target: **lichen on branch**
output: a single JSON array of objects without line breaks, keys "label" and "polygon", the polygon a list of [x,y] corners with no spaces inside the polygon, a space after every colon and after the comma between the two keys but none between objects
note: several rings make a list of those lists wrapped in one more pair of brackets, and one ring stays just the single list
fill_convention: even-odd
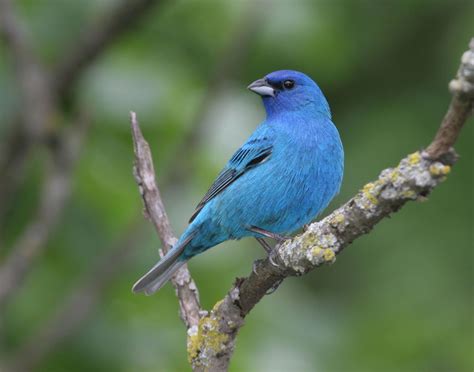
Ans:
[{"label": "lichen on branch", "polygon": [[474,91],[474,38],[470,44],[470,50],[464,53],[456,78],[449,85],[453,98],[433,141],[425,150],[417,151],[403,158],[396,167],[383,170],[375,181],[368,183],[350,200],[321,221],[311,224],[304,232],[276,247],[265,260],[257,260],[248,278],[238,279],[226,296],[216,304],[210,314],[200,320],[199,326],[194,329],[188,344],[188,355],[194,370],[226,371],[235,345],[235,339],[239,329],[244,323],[244,318],[269,290],[274,290],[287,276],[298,276],[308,272],[321,265],[334,263],[337,255],[354,240],[358,237],[369,232],[379,221],[397,211],[408,201],[425,200],[432,190],[445,180],[458,157],[452,148],[464,124],[473,111]]},{"label": "lichen on branch", "polygon": [[334,262],[337,255],[356,238],[370,231],[378,221],[401,208],[409,200],[424,200],[428,195],[440,182],[444,181],[456,158],[453,152],[445,158],[444,162],[434,161],[421,152],[416,152],[402,159],[398,166],[383,170],[376,181],[368,183],[350,200],[321,221],[311,224],[305,232],[288,242],[278,247],[273,253],[273,261],[278,262],[286,268],[296,273],[305,273],[320,265]]}]

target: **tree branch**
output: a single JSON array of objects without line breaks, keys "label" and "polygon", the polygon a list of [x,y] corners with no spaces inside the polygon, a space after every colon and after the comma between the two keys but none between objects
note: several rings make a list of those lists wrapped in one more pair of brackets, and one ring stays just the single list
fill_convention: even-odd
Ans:
[{"label": "tree branch", "polygon": [[[0,173],[3,180],[0,184],[0,221],[6,214],[9,207],[8,203],[24,176],[31,147],[40,141],[51,138],[55,141],[62,141],[67,136],[57,136],[58,129],[47,125],[51,120],[54,107],[58,105],[56,98],[68,95],[80,75],[108,46],[141,18],[159,0],[124,0],[85,34],[79,42],[73,43],[74,48],[58,66],[52,80],[53,84],[37,60],[23,29],[13,13],[11,0],[0,0],[0,32],[12,54],[21,91],[23,109],[13,125],[14,134],[2,154],[6,160],[0,166]],[[52,170],[46,177],[37,213],[14,245],[10,254],[0,268],[0,310],[9,296],[19,287],[34,260],[45,248],[47,242],[58,221],[70,191],[70,177],[76,154],[72,154],[79,151],[75,146],[68,150],[69,139],[57,145],[58,151],[52,151]],[[78,128],[78,134],[83,129]],[[77,142],[70,137],[71,142]]]},{"label": "tree branch", "polygon": [[17,79],[19,83],[23,109],[21,113],[28,136],[33,139],[38,139],[42,134],[46,125],[47,120],[51,117],[53,109],[48,81],[48,76],[40,65],[23,28],[15,16],[12,5],[11,0],[0,0],[0,31],[5,41],[6,45],[9,49],[14,60],[14,65]]},{"label": "tree branch", "polygon": [[456,78],[449,83],[449,88],[453,96],[451,103],[440,127],[433,141],[426,150],[427,154],[433,159],[437,159],[449,150],[455,143],[462,127],[470,115],[472,115],[474,94],[474,37],[470,43],[470,49],[464,53],[461,59],[461,65],[458,71]]},{"label": "tree branch", "polygon": [[[127,229],[127,234],[116,242],[101,258],[93,270],[84,273],[83,278],[69,292],[65,299],[51,315],[45,325],[32,334],[28,339],[15,353],[9,362],[12,370],[32,370],[52,351],[66,338],[76,331],[100,301],[100,297],[114,277],[119,274],[127,263],[134,245],[126,245],[123,241],[130,241],[130,236],[138,237],[142,235],[142,223],[134,220]],[[221,92],[225,82],[231,76],[235,76],[243,66],[242,62],[248,54],[257,27],[262,25],[260,7],[249,3],[225,48],[222,52],[207,86],[206,91],[199,110],[191,122],[193,123],[175,152],[181,154],[180,159],[190,158],[198,143],[197,136],[204,122],[204,118],[212,105],[213,99]],[[163,181],[165,187],[176,182],[187,172],[185,163],[179,166],[169,167]],[[64,320],[70,318],[72,313],[74,321],[65,325]],[[109,270],[112,261],[115,270]],[[91,283],[94,283],[94,290],[91,292]],[[78,298],[86,298],[81,303]]]},{"label": "tree branch", "polygon": [[456,79],[449,85],[454,96],[449,109],[435,138],[426,151],[415,152],[402,159],[397,167],[385,169],[376,181],[366,184],[355,197],[321,221],[311,224],[305,232],[276,247],[267,259],[257,261],[253,272],[246,278],[237,280],[224,299],[218,302],[208,316],[203,317],[197,326],[189,331],[188,355],[194,370],[224,371],[228,369],[228,365],[234,349],[236,335],[244,323],[244,318],[269,290],[278,286],[286,277],[304,274],[323,264],[333,263],[337,255],[356,238],[367,233],[382,219],[399,210],[407,201],[424,199],[441,182],[445,179],[456,159],[454,151],[450,149],[454,144],[463,125],[472,111],[474,92],[474,42],[471,40],[470,50],[463,55],[461,67]]},{"label": "tree branch", "polygon": [[64,54],[64,59],[54,68],[50,78],[40,65],[31,47],[25,31],[15,17],[12,7],[11,0],[0,0],[0,30],[14,59],[14,64],[21,89],[22,109],[20,115],[13,119],[11,139],[2,151],[0,162],[0,175],[4,181],[0,185],[0,198],[3,202],[0,206],[0,221],[6,214],[9,207],[7,201],[11,199],[19,185],[24,178],[26,166],[33,145],[55,133],[57,128],[50,125],[54,110],[59,107],[59,98],[63,102],[70,98],[70,93],[81,75],[112,43],[141,19],[159,0],[123,0],[116,6],[95,22],[94,26],[88,28],[78,41],[71,43],[72,47],[70,52]]},{"label": "tree branch", "polygon": [[118,239],[100,258],[92,267],[83,274],[75,288],[69,292],[65,300],[56,310],[51,318],[19,348],[8,362],[5,371],[32,371],[38,366],[45,356],[55,349],[60,341],[80,326],[101,299],[101,294],[115,276],[123,271],[123,265],[130,260],[131,251],[144,236],[143,221],[137,218],[129,227],[125,234]]},{"label": "tree branch", "polygon": [[86,118],[80,115],[77,125],[72,125],[66,130],[53,147],[51,158],[50,171],[45,177],[36,216],[25,229],[0,268],[0,310],[2,309],[10,295],[20,286],[34,260],[44,249],[51,232],[59,221],[63,209],[71,190],[71,180],[74,167],[79,155],[81,145],[88,123]]},{"label": "tree branch", "polygon": [[65,53],[64,59],[60,61],[53,75],[54,90],[59,97],[69,96],[69,92],[83,72],[105,49],[124,33],[137,23],[139,19],[150,11],[153,6],[163,1],[159,0],[122,0],[117,6],[95,22],[95,24],[88,28],[78,41],[74,43],[71,51]]},{"label": "tree branch", "polygon": [[22,181],[30,147],[34,143],[42,139],[48,127],[48,122],[53,112],[53,105],[48,76],[39,62],[24,29],[17,18],[11,0],[0,0],[0,33],[12,57],[14,69],[20,92],[20,111],[12,126],[13,133],[8,144],[2,151],[2,156],[5,160],[0,163],[0,173],[2,180],[0,184],[0,221],[8,209],[8,203],[14,191]]},{"label": "tree branch", "polygon": [[[163,245],[164,254],[175,244],[177,240],[172,231],[155,179],[155,173],[149,146],[142,134],[135,113],[131,111],[130,115],[135,156],[134,173],[135,179],[138,185],[145,207],[145,215],[153,224]],[[199,321],[201,308],[200,305],[198,291],[186,265],[184,265],[172,279],[172,283],[175,288],[178,298],[180,306],[180,315],[187,328],[196,327]]]}]

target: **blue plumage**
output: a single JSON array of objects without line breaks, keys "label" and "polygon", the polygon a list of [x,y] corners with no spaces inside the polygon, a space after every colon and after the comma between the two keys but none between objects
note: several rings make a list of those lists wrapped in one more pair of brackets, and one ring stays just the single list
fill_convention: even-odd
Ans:
[{"label": "blue plumage", "polygon": [[251,236],[259,238],[268,235],[290,234],[313,220],[329,203],[339,190],[343,174],[343,149],[338,132],[331,120],[329,105],[316,83],[303,73],[289,70],[275,71],[250,85],[249,89],[262,96],[267,116],[247,141],[231,158],[196,209],[187,228],[173,249],[133,286],[134,292],[154,293],[171,278],[175,271],[190,258],[224,241]]}]

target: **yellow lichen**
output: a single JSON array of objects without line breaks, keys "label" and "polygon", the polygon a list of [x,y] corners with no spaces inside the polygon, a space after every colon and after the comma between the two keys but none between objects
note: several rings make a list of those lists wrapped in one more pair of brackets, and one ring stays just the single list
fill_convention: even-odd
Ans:
[{"label": "yellow lichen", "polygon": [[318,246],[316,246],[312,248],[311,252],[314,257],[319,255],[320,253],[321,255],[322,249],[322,248]]},{"label": "yellow lichen", "polygon": [[217,310],[224,301],[223,299],[217,302],[216,303],[213,307],[212,311],[217,311]]},{"label": "yellow lichen", "polygon": [[219,322],[212,314],[199,320],[197,332],[190,334],[189,333],[187,345],[188,359],[191,364],[194,361],[202,351],[206,351],[206,353],[217,354],[225,349],[225,344],[228,340],[228,335],[223,333],[219,332]]},{"label": "yellow lichen", "polygon": [[312,247],[316,244],[318,240],[315,234],[313,233],[308,233],[310,234],[306,234],[303,236],[303,240],[302,243],[303,249],[308,249]]},{"label": "yellow lichen", "polygon": [[411,190],[406,190],[402,192],[401,195],[404,198],[414,199],[416,196],[416,195],[415,191]]},{"label": "yellow lichen", "polygon": [[410,165],[414,165],[419,163],[421,159],[421,155],[420,152],[416,152],[409,155],[408,156],[408,160]]},{"label": "yellow lichen", "polygon": [[375,185],[374,183],[369,183],[365,185],[362,190],[364,195],[371,203],[375,205],[378,204],[378,200],[377,199],[374,195],[374,191]]},{"label": "yellow lichen", "polygon": [[444,165],[440,163],[434,163],[436,164],[432,164],[429,168],[430,174],[434,176],[443,176],[449,174],[451,170],[451,167],[448,165]]},{"label": "yellow lichen", "polygon": [[345,220],[344,214],[338,213],[331,219],[331,224],[333,225],[337,225],[343,223]]},{"label": "yellow lichen", "polygon": [[398,169],[399,168],[395,168],[390,174],[390,179],[392,183],[397,181],[396,180],[398,179],[400,173]]},{"label": "yellow lichen", "polygon": [[324,260],[327,262],[333,262],[335,259],[335,253],[330,249],[325,249],[323,255]]},{"label": "yellow lichen", "polygon": [[188,334],[187,345],[188,360],[191,365],[192,362],[198,355],[200,347],[200,343],[199,330],[198,332],[192,334]]}]

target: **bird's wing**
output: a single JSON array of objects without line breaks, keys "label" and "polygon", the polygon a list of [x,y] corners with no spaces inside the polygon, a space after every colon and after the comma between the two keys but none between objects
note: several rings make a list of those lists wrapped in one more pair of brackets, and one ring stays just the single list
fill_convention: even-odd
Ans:
[{"label": "bird's wing", "polygon": [[226,188],[247,171],[259,165],[268,160],[272,153],[273,148],[272,141],[267,137],[251,139],[238,150],[236,152],[229,161],[225,168],[223,169],[206,194],[197,206],[195,211],[189,221],[191,223],[199,213],[208,201],[212,199]]}]

